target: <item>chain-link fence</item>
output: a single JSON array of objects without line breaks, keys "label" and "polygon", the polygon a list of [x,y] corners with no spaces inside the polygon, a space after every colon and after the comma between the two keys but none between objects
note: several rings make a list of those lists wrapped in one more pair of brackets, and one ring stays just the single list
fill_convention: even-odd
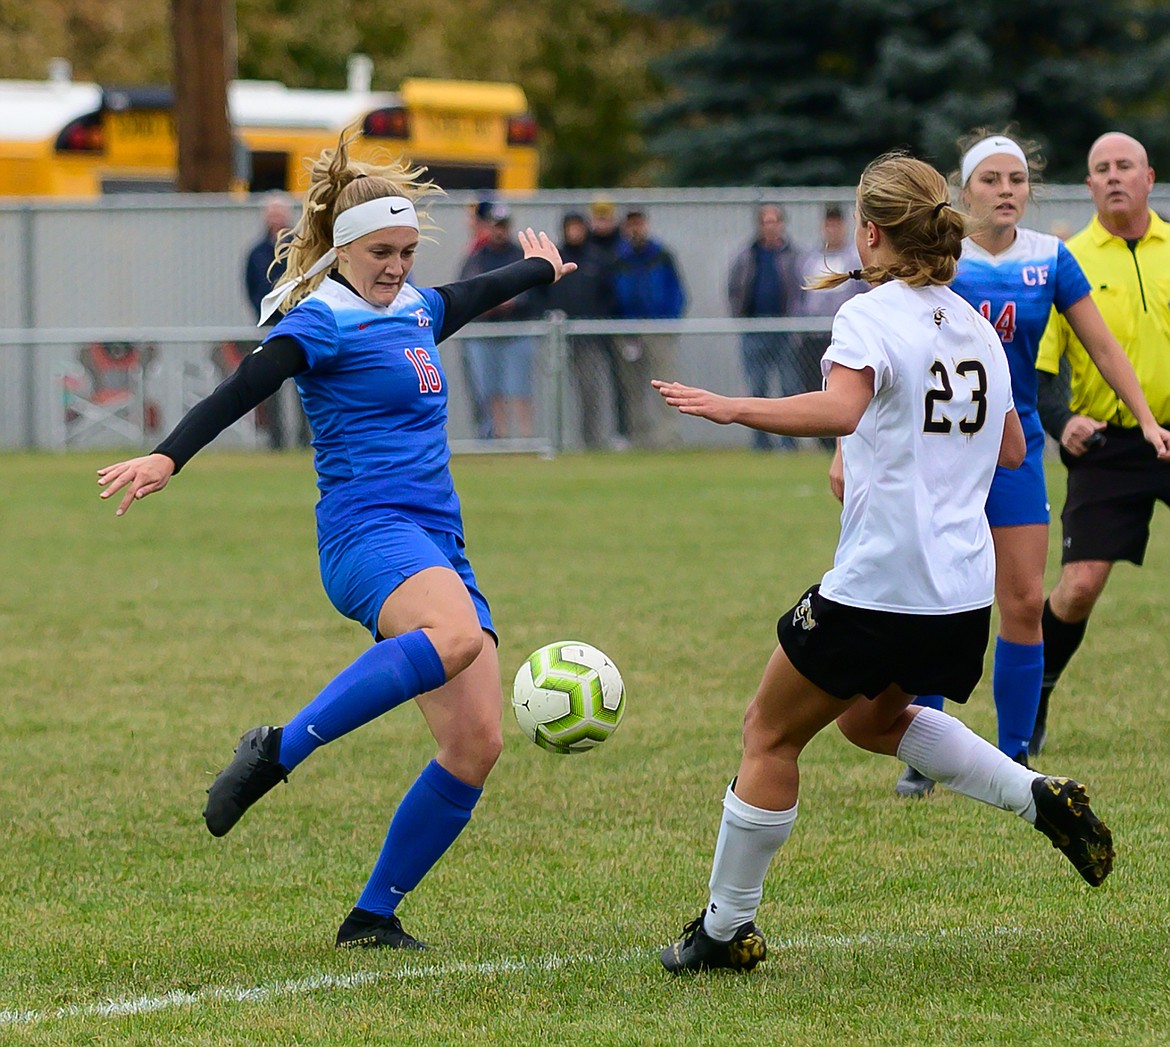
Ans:
[{"label": "chain-link fence", "polygon": [[[747,433],[680,416],[650,387],[650,378],[676,379],[729,393],[778,395],[819,387],[819,358],[828,339],[828,318],[738,320],[729,318],[671,321],[571,321],[552,313],[540,321],[470,325],[439,347],[448,402],[448,431],[456,452],[533,451],[546,454],[585,449],[665,448],[698,445],[747,445]],[[9,417],[7,445],[64,449],[152,446],[239,364],[258,342],[253,328],[94,328],[82,342],[72,329],[0,330],[0,358],[9,373],[25,371],[9,392],[20,392],[29,428],[22,433]],[[282,448],[308,444],[310,435],[292,382],[221,436],[219,447]]]},{"label": "chain-link fence", "polygon": [[[258,200],[178,196],[0,204],[0,436],[0,448],[148,446],[232,369],[258,338],[243,290],[243,259],[263,229]],[[616,448],[748,443],[747,434],[669,415],[648,388],[649,377],[674,378],[731,393],[786,393],[815,386],[829,322],[818,318],[738,320],[728,318],[727,277],[732,261],[754,237],[760,203],[777,202],[786,209],[788,238],[800,249],[815,245],[826,203],[849,203],[852,188],[813,189],[615,190],[603,193],[622,210],[634,206],[648,212],[651,235],[671,249],[687,291],[686,319],[675,322],[605,320],[472,325],[444,344],[441,354],[450,396],[450,435],[457,450]],[[454,194],[431,205],[432,237],[422,243],[413,276],[423,286],[455,280],[467,249],[466,223],[471,196]],[[243,447],[294,446],[307,437],[291,386],[222,438]],[[509,200],[514,228],[534,227],[558,238],[564,213],[586,211],[597,192],[548,193]],[[1026,223],[1039,229],[1078,228],[1092,215],[1083,186],[1051,186],[1029,210]],[[1167,209],[1170,187],[1156,185],[1151,205]]]}]

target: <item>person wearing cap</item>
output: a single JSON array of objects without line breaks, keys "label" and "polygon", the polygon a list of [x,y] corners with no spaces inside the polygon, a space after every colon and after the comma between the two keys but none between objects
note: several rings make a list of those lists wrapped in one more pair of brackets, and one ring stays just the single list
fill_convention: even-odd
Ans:
[{"label": "person wearing cap", "polygon": [[[531,437],[534,431],[533,386],[534,340],[528,336],[507,335],[487,338],[467,338],[462,345],[472,379],[474,395],[481,397],[486,407],[487,426],[479,432],[480,438]],[[521,248],[512,239],[510,209],[504,203],[494,203],[488,211],[487,239],[465,259],[460,271],[460,279],[469,279],[514,263],[522,258]],[[539,295],[531,288],[486,311],[480,319],[486,322],[514,322],[534,319],[540,312]]]},{"label": "person wearing cap", "polygon": [[[996,470],[986,507],[996,556],[995,596],[1000,619],[994,654],[992,687],[997,719],[998,748],[1008,756],[1027,765],[1045,671],[1044,574],[1048,545],[1049,506],[1043,468],[1045,437],[1038,411],[1037,355],[1053,310],[1075,333],[1109,385],[1112,404],[1124,403],[1141,426],[1135,437],[1154,446],[1148,456],[1170,456],[1170,435],[1155,422],[1129,359],[1105,323],[1090,293],[1091,285],[1074,255],[1057,237],[1020,226],[1039,163],[1037,146],[1010,134],[979,130],[960,140],[961,167],[952,180],[977,226],[964,241],[953,289],[984,315],[999,335],[1010,366],[1013,393],[1027,440],[1027,455],[1021,468]],[[908,763],[896,787],[897,794],[914,798],[929,793],[934,783]],[[943,695],[919,696],[918,704],[942,708]]]},{"label": "person wearing cap", "polygon": [[[613,274],[610,259],[603,249],[590,241],[587,218],[579,212],[569,211],[562,218],[563,236],[559,248],[563,260],[574,262],[577,267],[573,280],[560,282],[547,290],[547,309],[562,311],[568,319],[599,319],[612,317],[614,313]],[[593,334],[568,336],[568,357],[575,391],[580,405],[582,440],[587,449],[603,447],[610,435],[604,414],[609,401],[619,402],[615,380],[613,339]]]},{"label": "person wearing cap", "polygon": [[[614,289],[618,317],[625,319],[678,319],[686,309],[686,293],[672,252],[649,234],[649,220],[645,210],[634,208],[626,211],[623,226],[623,241],[619,244],[614,269]],[[649,383],[656,376],[675,373],[678,341],[674,333],[655,333],[621,337],[619,367],[620,392],[628,416],[630,442],[636,446],[659,447],[673,446],[679,442],[677,413],[668,409],[660,397],[652,394]]]},{"label": "person wearing cap", "polygon": [[501,685],[492,615],[465,554],[461,511],[449,468],[446,379],[436,346],[483,311],[571,272],[546,234],[519,233],[523,259],[497,271],[437,288],[418,288],[407,282],[427,214],[416,206],[438,188],[402,161],[382,166],[352,162],[345,135],[317,160],[292,239],[281,245],[286,275],[264,302],[260,322],[283,306],[287,311],[228,380],[188,413],[152,453],[99,469],[103,499],[121,493],[117,516],[166,485],[202,447],[291,377],[295,379],[312,425],[320,497],[316,510],[321,577],[337,610],[370,630],[375,642],[282,727],[260,726],[242,735],[234,757],[209,788],[204,818],[213,836],[227,834],[247,809],[320,748],[412,698],[420,708],[439,750],[399,803],[369,881],[336,935],[337,947],[422,948],[398,921],[397,905],[449,848],[468,821],[501,748]]},{"label": "person wearing cap", "polygon": [[[835,203],[824,208],[821,224],[821,246],[803,253],[799,264],[801,291],[796,313],[808,317],[833,317],[844,303],[857,294],[868,290],[868,285],[858,279],[850,279],[831,289],[811,286],[821,277],[829,273],[840,272],[848,273],[860,268],[860,260],[843,208]],[[797,356],[801,388],[807,392],[821,387],[820,362],[830,342],[830,333],[826,331],[811,331],[800,336]],[[821,445],[831,452],[836,448],[835,440],[823,440]]]},{"label": "person wearing cap", "polygon": [[[736,256],[729,271],[727,289],[730,312],[733,317],[786,317],[796,313],[801,297],[799,255],[786,237],[786,219],[782,208],[774,204],[764,204],[757,209],[755,238]],[[761,398],[769,395],[774,375],[780,397],[805,391],[799,360],[800,339],[797,335],[773,331],[749,331],[741,335],[741,360],[750,395]],[[754,429],[751,437],[754,450],[769,451],[775,447],[788,452],[799,446],[793,438],[784,435],[776,441],[772,434]]]},{"label": "person wearing cap", "polygon": [[[619,249],[623,241],[617,206],[613,200],[605,196],[595,196],[588,206],[588,242],[602,252],[611,271],[616,264]],[[598,344],[603,346],[610,363],[610,381],[614,390],[615,431],[610,440],[610,446],[616,450],[627,450],[630,445],[630,422],[625,400],[621,394],[622,366],[620,340],[612,336],[599,336]],[[616,316],[616,300],[612,312],[606,315],[610,317]]]},{"label": "person wearing cap", "polygon": [[616,259],[618,249],[623,240],[616,203],[606,197],[596,197],[589,204],[588,215],[589,241],[610,255],[611,260]]}]

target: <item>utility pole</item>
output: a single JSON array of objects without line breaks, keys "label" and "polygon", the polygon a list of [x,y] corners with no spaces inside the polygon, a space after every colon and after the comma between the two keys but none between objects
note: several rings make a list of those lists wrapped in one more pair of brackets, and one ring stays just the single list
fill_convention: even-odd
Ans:
[{"label": "utility pole", "polygon": [[234,67],[234,55],[229,56],[228,12],[235,7],[229,0],[171,0],[174,59],[174,85],[178,151],[178,171],[177,188],[179,192],[227,192],[232,186],[232,139],[227,103],[227,88],[229,61]]}]

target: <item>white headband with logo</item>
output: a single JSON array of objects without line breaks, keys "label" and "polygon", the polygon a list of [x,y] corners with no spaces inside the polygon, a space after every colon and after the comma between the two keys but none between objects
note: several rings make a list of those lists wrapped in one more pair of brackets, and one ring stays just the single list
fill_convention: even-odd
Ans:
[{"label": "white headband with logo", "polygon": [[1021,147],[1012,139],[1002,136],[990,136],[974,144],[964,155],[961,162],[960,183],[965,186],[977,166],[984,160],[993,155],[1006,154],[1017,158],[1027,169],[1027,159]]},{"label": "white headband with logo", "polygon": [[365,235],[382,229],[400,227],[419,229],[417,214],[412,201],[403,196],[391,196],[368,201],[345,210],[335,219],[333,227],[333,246],[303,274],[295,279],[279,285],[262,298],[260,316],[257,326],[262,326],[291,292],[300,284],[311,279],[334,264],[337,258],[336,248],[348,244]]}]

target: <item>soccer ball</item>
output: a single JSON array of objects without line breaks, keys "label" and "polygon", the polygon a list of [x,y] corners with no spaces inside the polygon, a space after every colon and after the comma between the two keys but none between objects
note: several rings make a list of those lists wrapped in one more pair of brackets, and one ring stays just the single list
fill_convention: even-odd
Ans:
[{"label": "soccer ball", "polygon": [[621,721],[625,707],[625,689],[619,670],[604,653],[588,644],[572,641],[561,641],[544,646],[533,653],[519,668],[513,686],[513,709],[521,729],[537,745],[551,752],[566,754],[587,751],[607,739]]}]

